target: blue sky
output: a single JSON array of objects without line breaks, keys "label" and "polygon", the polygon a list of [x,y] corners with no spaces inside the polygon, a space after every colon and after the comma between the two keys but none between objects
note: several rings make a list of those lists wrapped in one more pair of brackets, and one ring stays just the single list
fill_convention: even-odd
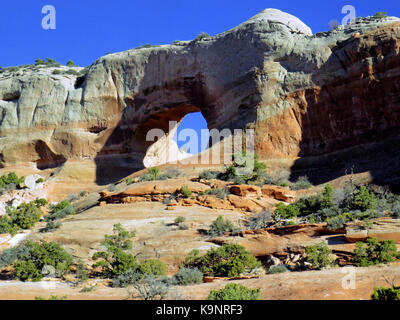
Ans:
[{"label": "blue sky", "polygon": [[[0,51],[0,66],[3,67],[33,63],[36,58],[52,58],[64,65],[70,58],[78,65],[87,66],[99,57],[107,53],[122,51],[146,44],[166,44],[178,40],[189,40],[195,38],[201,31],[214,35],[234,27],[266,8],[276,8],[294,15],[310,26],[314,33],[329,30],[329,21],[334,19],[341,21],[344,16],[341,12],[343,5],[354,5],[357,16],[372,15],[378,11],[384,11],[391,15],[400,16],[400,5],[398,0],[353,0],[341,1],[325,0],[317,1],[305,0],[299,1],[283,0],[248,0],[244,1],[222,0],[155,0],[151,1],[125,0],[102,1],[96,0],[48,0],[44,1],[34,0],[16,0],[10,1],[2,0],[0,6],[0,31],[2,47]],[[56,9],[57,26],[55,30],[42,30],[41,21],[44,16],[41,12],[44,5],[53,5]],[[199,128],[199,119],[198,115],[188,122],[187,126]]]}]

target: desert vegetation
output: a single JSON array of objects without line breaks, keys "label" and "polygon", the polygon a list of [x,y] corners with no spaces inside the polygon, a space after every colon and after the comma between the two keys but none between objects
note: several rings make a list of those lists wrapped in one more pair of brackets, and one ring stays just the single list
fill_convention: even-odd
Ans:
[{"label": "desert vegetation", "polygon": [[6,207],[6,214],[0,217],[0,233],[8,233],[14,235],[22,229],[31,229],[40,219],[42,213],[40,208],[48,202],[44,199],[39,199],[41,200],[36,200],[29,203],[23,203],[16,208],[11,206]]},{"label": "desert vegetation", "polygon": [[261,266],[261,263],[249,252],[245,250],[245,248],[239,245],[231,244],[226,244],[216,249],[212,248],[204,255],[200,255],[200,251],[196,250],[191,251],[186,258],[182,266],[188,268],[197,268],[205,275],[211,276],[234,277],[246,272],[248,273]]},{"label": "desert vegetation", "polygon": [[261,297],[260,289],[250,289],[242,285],[234,284],[236,283],[232,283],[226,285],[223,289],[211,291],[206,300],[262,300],[262,295]]},{"label": "desert vegetation", "polygon": [[0,176],[0,195],[7,193],[16,189],[20,187],[20,183],[21,185],[23,183],[25,178],[23,177],[18,177],[15,172],[11,172],[7,174]]},{"label": "desert vegetation", "polygon": [[73,258],[60,244],[53,242],[45,242],[37,243],[32,241],[28,241],[15,248],[7,249],[0,254],[0,266],[12,266],[14,270],[13,276],[22,281],[32,280],[35,281],[41,280],[43,276],[47,273],[54,277],[61,277],[68,273],[73,263]]},{"label": "desert vegetation", "polygon": [[397,250],[396,243],[392,240],[383,240],[380,242],[375,238],[369,238],[364,242],[358,242],[354,251],[353,263],[358,266],[362,267],[385,263],[394,262],[400,256]]}]

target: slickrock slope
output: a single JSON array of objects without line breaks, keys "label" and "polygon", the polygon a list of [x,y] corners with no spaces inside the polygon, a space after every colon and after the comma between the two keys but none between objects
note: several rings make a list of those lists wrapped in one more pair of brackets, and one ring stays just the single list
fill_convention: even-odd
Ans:
[{"label": "slickrock slope", "polygon": [[3,165],[31,162],[42,168],[59,165],[70,159],[88,158],[97,160],[99,183],[104,169],[112,167],[140,168],[147,149],[153,142],[145,142],[148,129],[159,128],[168,132],[168,120],[179,121],[189,112],[202,111],[210,129],[229,129],[254,128],[256,152],[263,158],[289,158],[318,156],[375,141],[398,137],[400,130],[400,19],[390,18],[385,20],[361,19],[351,26],[313,35],[310,29],[298,19],[279,10],[267,9],[235,28],[208,39],[177,42],[173,44],[127,51],[108,55],[99,59],[91,66],[85,79],[42,72],[27,74],[0,75],[0,160]]}]

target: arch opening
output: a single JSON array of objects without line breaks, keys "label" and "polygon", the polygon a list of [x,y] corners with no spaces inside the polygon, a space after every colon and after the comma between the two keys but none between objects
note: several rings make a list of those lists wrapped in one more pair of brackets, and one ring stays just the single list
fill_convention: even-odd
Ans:
[{"label": "arch opening", "polygon": [[169,120],[168,129],[155,127],[147,131],[146,141],[154,141],[147,149],[143,161],[144,167],[151,167],[173,162],[175,163],[194,156],[207,149],[209,141],[209,131],[206,119],[198,109],[194,112],[189,112],[181,117],[179,120]]}]

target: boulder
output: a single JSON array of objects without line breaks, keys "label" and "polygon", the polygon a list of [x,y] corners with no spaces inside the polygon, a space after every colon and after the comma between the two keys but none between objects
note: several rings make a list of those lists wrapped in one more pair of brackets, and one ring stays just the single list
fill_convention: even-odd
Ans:
[{"label": "boulder", "polygon": [[246,198],[244,198],[234,195],[229,195],[228,198],[229,202],[236,208],[244,211],[251,212],[259,213],[264,209],[250,199]]},{"label": "boulder", "polygon": [[210,189],[210,187],[204,184],[183,179],[167,179],[169,180],[155,181],[148,181],[135,183],[129,186],[125,191],[118,193],[104,191],[100,193],[103,200],[110,198],[115,199],[121,199],[129,197],[135,197],[149,195],[154,195],[171,194],[176,192],[180,190],[182,186],[186,185],[190,191],[196,193],[203,192]]},{"label": "boulder", "polygon": [[27,188],[32,190],[36,188],[39,185],[43,186],[43,184],[42,183],[38,183],[36,182],[40,179],[42,179],[44,178],[37,174],[33,174],[26,177],[24,183],[27,187]]},{"label": "boulder", "polygon": [[352,243],[360,241],[364,241],[369,238],[376,238],[380,241],[385,240],[394,240],[398,244],[400,244],[400,219],[384,218],[380,218],[373,221],[373,224],[371,228],[366,230],[362,229],[359,225],[351,225],[346,228],[346,232],[345,236],[347,241]]},{"label": "boulder", "polygon": [[267,260],[267,264],[272,265],[277,265],[281,264],[281,262],[279,258],[275,257],[272,255],[270,255]]},{"label": "boulder", "polygon": [[261,189],[259,186],[247,185],[234,185],[228,187],[229,192],[235,195],[243,197],[246,197],[250,195],[256,197],[261,197],[262,194]]},{"label": "boulder", "polygon": [[293,202],[295,199],[295,194],[292,190],[282,187],[271,185],[264,185],[261,189],[262,195],[267,197],[274,198],[274,199],[286,202]]},{"label": "boulder", "polygon": [[210,195],[206,195],[204,196],[198,196],[197,199],[199,204],[206,207],[213,209],[232,210],[234,209],[234,206],[232,206],[230,201],[223,199],[218,198],[215,196]]}]

